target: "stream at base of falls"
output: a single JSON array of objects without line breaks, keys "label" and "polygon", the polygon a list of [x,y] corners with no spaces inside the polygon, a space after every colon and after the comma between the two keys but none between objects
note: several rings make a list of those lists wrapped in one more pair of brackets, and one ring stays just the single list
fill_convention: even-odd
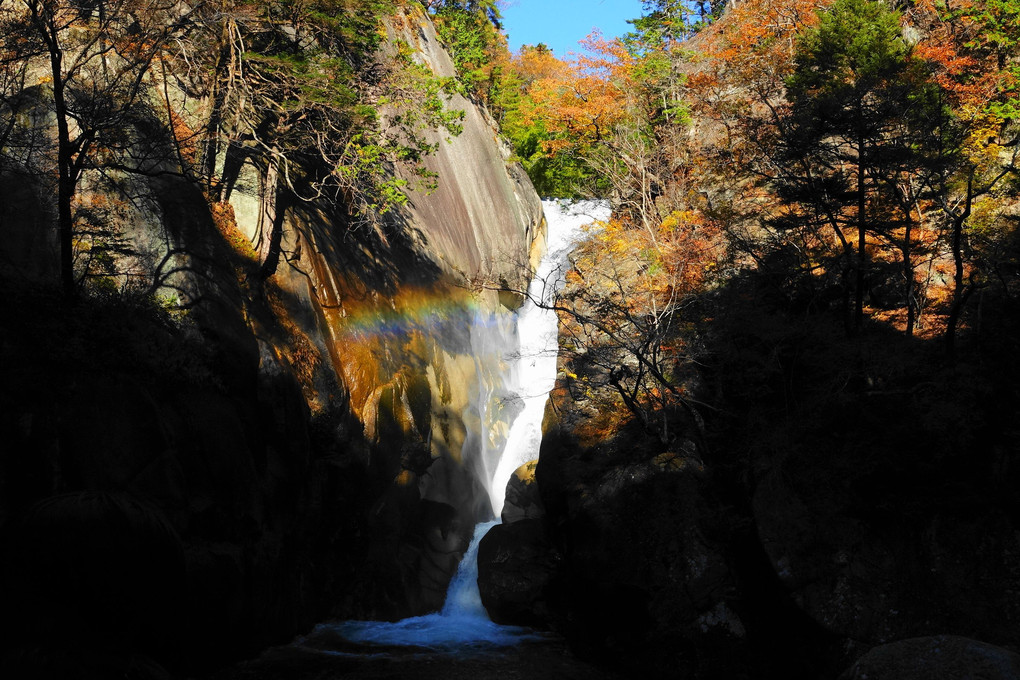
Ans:
[{"label": "stream at base of falls", "polygon": [[478,524],[471,544],[452,582],[442,611],[395,622],[371,621],[342,621],[319,624],[312,632],[289,645],[270,649],[257,659],[234,666],[214,676],[212,680],[331,680],[343,678],[366,679],[457,680],[615,680],[621,676],[576,659],[559,636],[520,627],[498,625],[489,620],[479,597],[477,583],[477,547],[484,533],[498,522]]},{"label": "stream at base of falls", "polygon": [[[397,646],[439,652],[460,653],[513,646],[519,642],[540,640],[542,635],[525,628],[498,625],[490,621],[482,604],[477,583],[477,554],[480,541],[487,531],[499,522],[491,521],[476,526],[472,540],[449,587],[445,604],[441,611],[394,622],[374,621],[344,621],[319,625],[308,638],[312,639],[336,637],[354,645]],[[308,639],[297,643],[308,645]]]},{"label": "stream at base of falls", "polygon": [[[522,679],[611,680],[620,676],[576,659],[559,636],[519,627],[499,625],[490,621],[481,601],[477,581],[477,556],[480,539],[499,521],[477,524],[470,544],[450,584],[442,611],[398,621],[338,621],[324,623],[289,645],[270,649],[257,659],[234,666],[214,676],[214,680],[331,680],[335,678],[394,678],[451,680]],[[487,422],[486,408],[503,398],[518,402],[520,407],[503,442],[479,434],[465,442],[464,458],[476,458],[495,516],[502,510],[506,483],[519,465],[537,458],[541,441],[541,424],[547,397],[555,382],[558,349],[556,312],[548,308],[564,283],[570,250],[582,235],[585,224],[609,218],[608,204],[597,202],[565,203],[544,201],[549,228],[547,250],[509,334],[501,324],[477,323],[478,334],[472,336],[472,347],[482,351],[502,351],[507,367],[505,380],[497,385],[479,385],[479,398],[473,407],[477,422]]]},{"label": "stream at base of falls", "polygon": [[292,646],[273,648],[257,659],[237,665],[214,676],[212,680],[383,680],[619,680],[624,677],[580,660],[572,655],[562,640],[551,638],[543,641],[521,643],[516,646],[472,653],[438,653],[399,647],[341,651],[324,651]]},{"label": "stream at base of falls", "polygon": [[342,621],[319,624],[312,632],[289,645],[270,649],[257,659],[240,664],[214,676],[212,680],[331,680],[348,679],[470,680],[616,680],[622,676],[576,659],[559,636],[522,627],[498,625],[489,620],[480,600],[477,583],[477,553],[479,541],[497,521],[477,524],[472,541],[450,585],[443,609],[439,612],[393,622],[377,621]]}]

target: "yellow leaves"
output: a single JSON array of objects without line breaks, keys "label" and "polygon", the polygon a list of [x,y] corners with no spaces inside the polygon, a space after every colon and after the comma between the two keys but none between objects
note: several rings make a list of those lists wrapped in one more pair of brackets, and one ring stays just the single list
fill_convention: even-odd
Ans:
[{"label": "yellow leaves", "polygon": [[659,223],[645,224],[636,217],[617,216],[590,231],[589,239],[575,251],[575,265],[584,286],[600,295],[617,308],[624,309],[635,318],[660,310],[697,291],[715,268],[722,249],[718,231],[699,211],[690,208],[671,211]]},{"label": "yellow leaves", "polygon": [[1012,224],[1012,220],[1002,220],[1003,216],[1007,209],[1001,200],[993,196],[983,196],[974,202],[972,215],[967,226],[970,231],[986,236],[996,231],[1001,232]]},{"label": "yellow leaves", "polygon": [[685,225],[696,224],[700,224],[701,220],[700,213],[689,210],[683,210],[681,211],[673,211],[662,221],[659,228],[661,232],[668,233],[674,232]]},{"label": "yellow leaves", "polygon": [[959,112],[960,118],[969,121],[967,136],[962,145],[962,150],[966,158],[975,166],[976,172],[980,175],[1001,165],[1003,148],[998,142],[1003,123],[1001,116],[984,108],[983,103],[976,102],[963,105]]},{"label": "yellow leaves", "polygon": [[601,224],[601,229],[595,232],[595,238],[597,243],[611,255],[621,255],[628,254],[640,249],[642,245],[641,241],[639,232],[629,229],[620,219],[613,219]]}]

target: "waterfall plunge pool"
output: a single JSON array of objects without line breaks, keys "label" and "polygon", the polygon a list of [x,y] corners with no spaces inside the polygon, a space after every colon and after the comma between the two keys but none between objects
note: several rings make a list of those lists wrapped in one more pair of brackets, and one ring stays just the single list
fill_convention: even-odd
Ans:
[{"label": "waterfall plunge pool", "polygon": [[511,646],[523,641],[536,641],[545,638],[543,634],[526,628],[498,625],[489,620],[480,598],[477,582],[477,558],[478,546],[485,533],[499,522],[494,520],[476,525],[470,546],[464,555],[449,587],[445,604],[442,611],[392,622],[376,621],[344,621],[320,624],[305,638],[298,640],[295,644],[316,649],[324,642],[335,650],[339,638],[349,647],[352,643],[356,645],[371,645],[382,649],[398,647],[432,653],[465,654],[474,651],[482,652],[495,648]]}]

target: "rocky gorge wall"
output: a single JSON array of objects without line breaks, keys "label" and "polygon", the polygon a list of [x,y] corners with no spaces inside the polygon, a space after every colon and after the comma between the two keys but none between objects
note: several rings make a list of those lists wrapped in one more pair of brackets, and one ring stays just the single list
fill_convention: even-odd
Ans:
[{"label": "rocky gorge wall", "polygon": [[[0,397],[0,534],[5,605],[0,624],[4,660],[15,668],[116,672],[151,660],[174,669],[198,667],[282,641],[325,616],[397,618],[437,608],[475,521],[487,512],[487,498],[461,448],[471,432],[484,426],[469,415],[478,386],[500,370],[498,355],[479,361],[472,353],[469,328],[507,315],[497,292],[475,284],[502,280],[516,290],[544,240],[541,203],[482,108],[455,94],[447,105],[465,111],[463,134],[441,143],[425,165],[440,175],[435,193],[410,192],[410,202],[373,226],[353,224],[343,207],[319,203],[289,205],[283,215],[282,257],[275,276],[257,284],[265,198],[255,166],[243,166],[226,204],[211,204],[196,186],[179,177],[157,176],[134,180],[148,199],[133,205],[122,235],[135,245],[131,274],[160,282],[155,292],[184,306],[184,313],[125,303],[116,295],[73,306],[38,283],[54,273],[53,239],[46,232],[53,211],[46,189],[17,183],[0,207],[3,231],[2,363],[10,367]],[[454,69],[424,12],[409,9],[389,22],[389,37],[412,45],[415,58],[443,77]]]},{"label": "rocky gorge wall", "polygon": [[[545,435],[538,464],[520,469],[508,488],[504,523],[488,533],[479,548],[479,588],[493,621],[550,628],[564,635],[580,655],[597,659],[630,677],[747,678],[844,678],[1019,677],[1017,594],[1020,578],[1016,485],[1015,383],[1010,362],[950,366],[938,361],[939,348],[876,332],[867,342],[841,336],[838,319],[806,322],[751,282],[720,291],[712,319],[700,327],[712,341],[701,366],[699,397],[705,404],[707,437],[698,443],[694,424],[675,418],[676,440],[667,445],[633,421],[592,437],[593,400],[563,376],[546,411]],[[863,376],[832,357],[852,354],[868,367]]]}]

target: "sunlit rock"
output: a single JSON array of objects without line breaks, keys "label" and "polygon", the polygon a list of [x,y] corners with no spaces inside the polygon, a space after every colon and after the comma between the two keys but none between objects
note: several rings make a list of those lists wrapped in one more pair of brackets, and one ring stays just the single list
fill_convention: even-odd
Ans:
[{"label": "sunlit rock", "polygon": [[507,525],[523,519],[541,519],[545,514],[535,477],[538,460],[532,460],[517,468],[506,485],[506,495],[502,515],[502,522]]}]

